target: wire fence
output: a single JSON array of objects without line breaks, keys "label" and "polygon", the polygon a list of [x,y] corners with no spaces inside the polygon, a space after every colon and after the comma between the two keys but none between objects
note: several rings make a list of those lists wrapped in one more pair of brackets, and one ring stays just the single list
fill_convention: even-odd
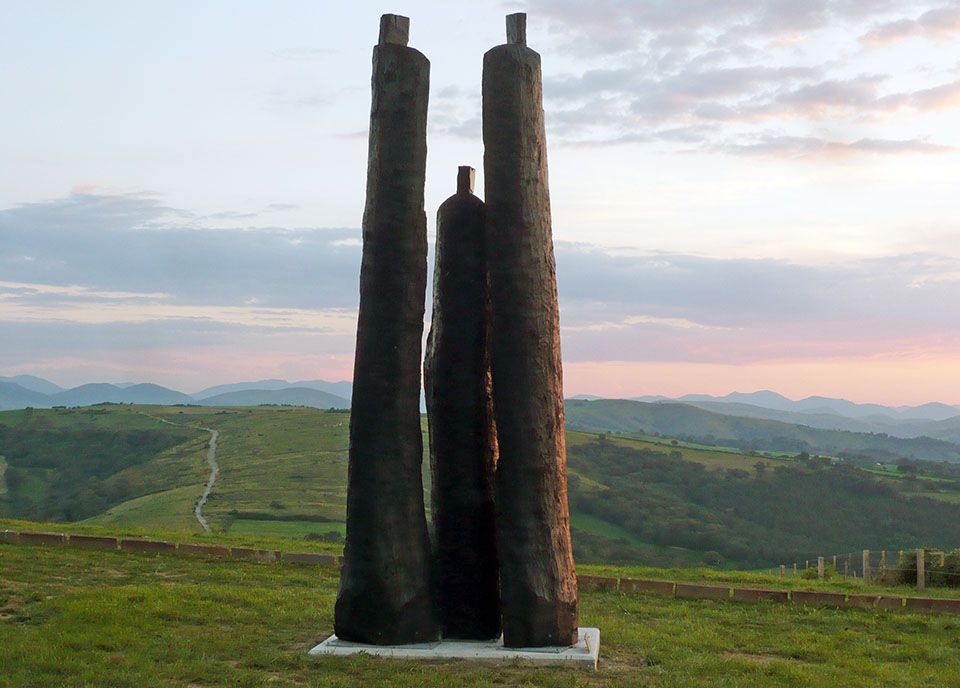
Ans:
[{"label": "wire fence", "polygon": [[914,550],[868,550],[818,556],[781,565],[773,570],[773,574],[783,578],[801,577],[807,579],[827,580],[836,578],[860,579],[867,583],[894,585],[912,585],[922,590],[928,587],[960,587],[960,550],[950,552],[926,548]]}]

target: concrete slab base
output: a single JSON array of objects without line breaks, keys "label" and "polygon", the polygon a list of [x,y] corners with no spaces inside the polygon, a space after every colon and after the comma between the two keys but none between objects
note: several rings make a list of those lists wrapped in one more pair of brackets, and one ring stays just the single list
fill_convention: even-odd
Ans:
[{"label": "concrete slab base", "polygon": [[491,663],[508,664],[514,663],[547,666],[563,666],[583,668],[596,671],[598,662],[600,639],[600,631],[596,628],[580,628],[578,632],[578,643],[570,647],[522,648],[504,648],[502,639],[487,641],[465,641],[447,640],[431,643],[396,646],[378,646],[342,641],[333,635],[309,651],[311,656],[344,656],[362,654],[398,659],[439,660],[459,659]]}]

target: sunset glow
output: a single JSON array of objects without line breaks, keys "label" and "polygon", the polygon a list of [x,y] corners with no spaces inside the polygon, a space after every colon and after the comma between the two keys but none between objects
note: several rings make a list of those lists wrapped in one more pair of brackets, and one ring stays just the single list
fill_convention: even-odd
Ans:
[{"label": "sunset glow", "polygon": [[[542,54],[567,395],[627,397],[772,389],[792,398],[819,395],[896,405],[960,401],[960,129],[960,6],[947,0],[899,2],[734,3],[526,0],[531,45]],[[243,379],[350,379],[352,368],[366,159],[370,53],[381,5],[365,1],[334,8],[296,0],[267,4],[216,0],[175,12],[144,4],[97,1],[86,3],[12,3],[0,24],[0,87],[15,107],[0,113],[4,139],[0,184],[0,375],[35,374],[59,383],[145,381],[189,391]],[[502,39],[503,6],[493,1],[465,4],[408,1],[388,9],[412,16],[412,41],[432,62],[427,197],[427,218],[453,190],[457,164],[478,167],[477,191],[483,190],[479,110],[481,56]]]}]

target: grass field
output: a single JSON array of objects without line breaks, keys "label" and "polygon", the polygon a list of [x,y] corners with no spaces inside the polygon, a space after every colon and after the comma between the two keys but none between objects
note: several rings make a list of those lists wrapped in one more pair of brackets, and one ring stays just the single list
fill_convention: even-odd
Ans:
[{"label": "grass field", "polygon": [[[196,537],[201,531],[192,511],[209,473],[205,455],[209,434],[199,428],[212,428],[220,431],[218,458],[220,473],[204,512],[214,531],[243,539],[290,540],[303,543],[309,534],[344,533],[348,452],[349,414],[294,407],[221,408],[110,405],[80,409],[34,410],[32,420],[54,429],[124,428],[177,433],[183,440],[143,462],[126,468],[108,480],[122,479],[132,498],[107,503],[82,523],[133,532],[163,532]],[[704,551],[717,549],[688,543],[655,541],[655,537],[630,533],[632,522],[618,516],[574,505],[571,515],[575,531],[574,544],[586,560],[632,562],[669,566],[704,563]],[[672,441],[661,437],[633,437],[605,435],[613,445],[656,452],[663,462],[679,458],[703,465],[708,471],[737,469],[755,476],[757,464],[779,467],[787,461],[749,455],[723,448]],[[20,494],[40,499],[47,495],[56,474],[39,467],[21,471]],[[907,482],[893,477],[877,476],[877,480],[895,482],[900,490],[916,488],[915,494],[960,504],[960,493],[938,491],[943,483],[926,481]],[[585,493],[609,489],[602,476],[587,477],[588,467],[574,463],[568,471],[579,478]],[[577,450],[597,441],[597,433],[567,431],[568,446]],[[675,527],[699,507],[690,500],[669,517]],[[26,411],[0,412],[0,424],[16,425],[26,418]],[[23,513],[11,510],[13,502],[0,493],[0,516]],[[429,466],[424,460],[425,502],[429,513]],[[629,551],[612,557],[613,543],[623,539]],[[24,518],[58,518],[41,513]],[[839,552],[863,546],[859,540]],[[692,550],[664,546],[683,543]],[[659,493],[646,498],[670,501]]]},{"label": "grass field", "polygon": [[[149,414],[179,424],[208,427],[221,431],[217,458],[222,471],[203,513],[214,528],[226,531],[239,528],[241,533],[257,533],[300,536],[310,532],[325,532],[342,529],[345,516],[349,431],[349,415],[301,408],[258,408],[238,409],[150,407]],[[248,515],[259,513],[291,520],[286,521],[258,520]],[[141,527],[164,527],[151,521],[142,521]],[[305,526],[289,525],[303,514]],[[309,523],[310,518],[325,518],[331,523]],[[246,515],[241,519],[232,517],[233,511]],[[429,488],[429,480],[425,475],[425,487]]]},{"label": "grass field", "polygon": [[960,686],[960,618],[871,611],[837,611],[763,604],[745,605],[599,593],[581,595],[581,623],[602,628],[601,671],[595,674],[559,669],[492,668],[452,662],[408,663],[369,658],[308,658],[305,651],[330,633],[337,580],[334,570],[222,562],[18,546],[0,546],[0,685],[5,686],[375,686],[748,686]]},{"label": "grass field", "polygon": [[[79,523],[41,523],[10,519],[0,519],[0,530],[32,531],[75,534],[157,539],[183,543],[205,543],[241,547],[269,549],[283,551],[334,553],[340,554],[343,548],[341,543],[335,543],[312,539],[294,539],[290,537],[267,532],[260,533],[214,532],[206,535],[199,529],[195,532],[175,530],[152,529],[134,526],[112,525],[100,525],[87,522]],[[324,527],[328,524],[312,524],[320,527],[319,532],[324,532]]]},{"label": "grass field", "polygon": [[127,527],[143,527],[148,526],[153,529],[168,531],[202,532],[202,528],[194,515],[193,510],[198,498],[198,490],[195,485],[172,489],[127,501],[110,509],[102,515],[88,519],[84,522],[96,525]]},{"label": "grass field", "polygon": [[334,532],[345,536],[346,523],[342,522],[283,521],[257,520],[238,519],[233,521],[228,532],[235,535],[262,535],[301,539],[312,534],[321,534]]},{"label": "grass field", "polygon": [[[605,435],[613,443],[635,449],[648,449],[660,452],[668,452],[677,451],[683,459],[703,464],[709,468],[739,469],[754,473],[758,462],[768,465],[775,465],[778,460],[765,457],[744,455],[740,450],[679,442],[675,446],[669,439],[646,437],[633,437],[616,434]],[[567,445],[574,445],[592,442],[601,434],[567,430]]]}]

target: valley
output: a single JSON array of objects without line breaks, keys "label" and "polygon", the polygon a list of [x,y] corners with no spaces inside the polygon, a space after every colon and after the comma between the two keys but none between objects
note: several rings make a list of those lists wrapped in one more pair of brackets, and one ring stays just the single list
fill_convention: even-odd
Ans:
[{"label": "valley", "polygon": [[[204,531],[193,513],[209,478],[209,431],[217,432],[218,475],[202,511],[215,537],[294,540],[340,547],[344,533],[349,419],[348,412],[289,407],[213,408],[194,406],[135,406],[110,404],[72,409],[35,409],[0,413],[0,460],[6,465],[0,498],[0,517],[77,523],[129,531],[200,534]],[[758,567],[867,548],[905,549],[924,542],[948,549],[960,546],[960,492],[957,481],[923,474],[940,464],[923,464],[911,475],[872,462],[861,468],[851,462],[777,450],[747,450],[649,434],[604,432],[602,428],[567,431],[569,488],[575,555],[578,562],[672,567],[681,566]],[[423,470],[426,502],[429,510],[429,473],[426,459]]]}]

